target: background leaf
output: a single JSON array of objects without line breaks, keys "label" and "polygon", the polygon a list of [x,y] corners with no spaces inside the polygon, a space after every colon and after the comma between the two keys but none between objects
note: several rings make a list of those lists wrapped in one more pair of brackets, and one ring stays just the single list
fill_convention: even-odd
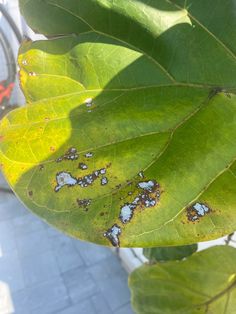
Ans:
[{"label": "background leaf", "polygon": [[144,248],[143,253],[150,263],[162,262],[166,261],[175,260],[180,260],[186,257],[191,255],[195,252],[196,252],[198,247],[196,243],[192,245],[183,246],[169,247],[162,247],[148,248]]},{"label": "background leaf", "polygon": [[72,236],[102,244],[145,247],[183,245],[216,238],[234,231],[236,226],[235,212],[236,204],[235,164],[236,148],[234,144],[236,133],[236,98],[233,92],[236,85],[236,39],[233,31],[235,24],[233,9],[235,0],[219,1],[208,0],[203,6],[203,1],[169,1],[85,0],[81,1],[49,0],[21,0],[21,10],[32,27],[54,39],[48,41],[26,42],[22,45],[19,57],[21,85],[28,102],[27,106],[9,114],[0,124],[0,159],[2,168],[11,186],[26,205],[46,221]]},{"label": "background leaf", "polygon": [[217,314],[228,313],[235,313],[236,305],[236,270],[235,266],[236,252],[234,248],[226,246],[218,246],[194,254],[182,262],[172,261],[151,266],[143,266],[133,272],[130,276],[129,283],[132,293],[132,304],[137,314],[186,313],[192,314],[211,313]]}]

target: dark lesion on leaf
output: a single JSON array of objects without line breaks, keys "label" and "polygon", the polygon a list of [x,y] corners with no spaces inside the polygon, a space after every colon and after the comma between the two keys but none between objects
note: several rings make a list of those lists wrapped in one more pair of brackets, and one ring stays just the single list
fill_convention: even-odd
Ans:
[{"label": "dark lesion on leaf", "polygon": [[[122,223],[125,224],[131,221],[132,218],[134,214],[134,211],[138,208],[143,209],[152,207],[156,206],[159,202],[161,193],[160,190],[160,185],[154,180],[151,180],[147,181],[140,181],[137,185],[140,191],[132,200],[131,202],[128,202],[121,206],[119,218]],[[128,195],[132,195],[134,193],[129,191]]]},{"label": "dark lesion on leaf", "polygon": [[[124,198],[122,197],[119,199],[123,199],[129,197],[135,193],[132,197],[130,202],[127,202],[120,206],[120,210],[119,219],[123,225],[130,222],[134,214],[135,210],[139,209],[143,209],[147,208],[154,207],[160,202],[161,191],[159,183],[155,180],[148,180],[146,181],[143,180],[136,182],[136,189],[129,192]],[[121,235],[122,229],[118,224],[114,224],[113,226],[106,231],[103,235],[110,241],[113,246],[118,247],[120,246],[119,236]],[[142,172],[142,175],[139,175],[139,180],[144,176]],[[128,180],[127,186],[131,185],[128,183],[134,183]]]},{"label": "dark lesion on leaf", "polygon": [[120,189],[122,186],[122,184],[119,184],[115,186],[116,189]]},{"label": "dark lesion on leaf", "polygon": [[101,179],[101,185],[103,186],[108,184],[108,180],[106,176],[105,178],[104,175]]},{"label": "dark lesion on leaf", "polygon": [[120,227],[116,224],[115,224],[104,233],[104,237],[106,237],[111,243],[114,247],[119,247],[120,245],[119,236],[121,235],[121,231],[122,232]]},{"label": "dark lesion on leaf", "polygon": [[[102,176],[101,181],[103,177],[103,176],[106,172],[106,169],[104,168],[96,170],[95,171],[83,177],[78,178],[78,186],[79,184],[82,188],[90,186],[100,177]],[[106,183],[107,185],[108,181],[108,179]]]},{"label": "dark lesion on leaf", "polygon": [[62,162],[64,160],[69,160],[73,161],[78,159],[79,157],[79,155],[76,148],[72,147],[70,148],[69,148],[67,152],[63,155],[56,159],[56,162]]},{"label": "dark lesion on leaf", "polygon": [[208,214],[213,210],[206,204],[197,202],[197,203],[192,204],[191,206],[187,208],[187,216],[188,220],[192,222],[196,222],[200,220],[199,219],[203,217],[207,214]]},{"label": "dark lesion on leaf", "polygon": [[223,93],[229,98],[231,98],[231,96],[229,92],[227,92],[227,90],[221,87],[215,87],[213,88],[209,91],[208,100],[210,100],[216,96],[217,95],[221,93]]},{"label": "dark lesion on leaf", "polygon": [[82,163],[79,163],[78,168],[82,170],[84,170],[88,169],[88,166],[84,163],[80,162]]},{"label": "dark lesion on leaf", "polygon": [[[119,198],[121,200],[128,198],[132,200],[126,202],[122,204],[120,208],[119,219],[123,225],[129,223],[134,215],[135,211],[138,209],[142,210],[148,208],[155,207],[159,203],[161,194],[161,189],[159,183],[155,180],[145,180],[144,172],[140,171],[138,175],[134,181],[126,180],[126,186],[129,190],[127,194],[127,190],[124,196]],[[113,246],[118,247],[120,244],[119,237],[122,231],[121,227],[117,224],[115,224],[106,231],[103,235],[111,242]],[[116,186],[116,192],[118,192],[122,185],[120,184]]]},{"label": "dark lesion on leaf", "polygon": [[86,152],[88,153],[84,154],[84,157],[87,158],[92,158],[93,157],[93,153],[91,152]]},{"label": "dark lesion on leaf", "polygon": [[100,215],[102,217],[109,214],[107,213],[109,212],[100,212],[99,216]]},{"label": "dark lesion on leaf", "polygon": [[[57,192],[62,188],[65,186],[71,187],[76,185],[81,187],[82,188],[86,188],[93,185],[94,182],[99,178],[101,178],[101,185],[103,186],[108,184],[108,178],[103,175],[107,172],[105,168],[101,168],[101,169],[96,170],[91,173],[86,175],[82,177],[77,178],[71,175],[72,174],[66,171],[62,171],[56,174],[56,180],[57,184],[55,188],[54,187],[55,192]],[[87,167],[84,163],[83,165]],[[85,168],[82,170],[86,170]]]},{"label": "dark lesion on leaf", "polygon": [[40,164],[39,166],[39,170],[42,171],[44,169],[44,165]]},{"label": "dark lesion on leaf", "polygon": [[77,199],[77,202],[78,206],[84,209],[84,211],[88,211],[89,208],[88,208],[91,204],[91,199]]},{"label": "dark lesion on leaf", "polygon": [[213,88],[209,91],[208,100],[210,100],[217,95],[223,91],[224,90],[220,87],[215,87]]}]

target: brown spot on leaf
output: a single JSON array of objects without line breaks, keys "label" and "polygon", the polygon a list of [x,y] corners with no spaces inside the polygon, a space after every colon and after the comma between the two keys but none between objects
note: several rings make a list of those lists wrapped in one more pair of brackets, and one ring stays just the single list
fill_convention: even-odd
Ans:
[{"label": "brown spot on leaf", "polygon": [[102,177],[101,180],[101,185],[103,186],[108,184],[108,181],[107,177]]},{"label": "brown spot on leaf", "polygon": [[80,162],[82,163],[79,163],[78,168],[82,170],[84,170],[88,169],[88,166],[84,163]]},{"label": "brown spot on leaf", "polygon": [[56,162],[62,162],[64,160],[69,160],[73,161],[78,159],[79,157],[79,155],[76,148],[72,147],[67,150],[65,154],[56,159]]},{"label": "brown spot on leaf", "polygon": [[198,203],[198,202],[194,204],[187,208],[187,217],[189,221],[194,222],[198,222],[200,218],[204,217],[205,215],[210,213],[212,211],[210,207],[208,207],[208,205],[202,203]]},{"label": "brown spot on leaf", "polygon": [[86,211],[88,211],[88,206],[92,205],[91,204],[91,199],[77,199],[77,203],[79,207],[81,207]]},{"label": "brown spot on leaf", "polygon": [[93,157],[93,153],[91,152],[87,152],[84,156],[84,157],[89,158]]}]

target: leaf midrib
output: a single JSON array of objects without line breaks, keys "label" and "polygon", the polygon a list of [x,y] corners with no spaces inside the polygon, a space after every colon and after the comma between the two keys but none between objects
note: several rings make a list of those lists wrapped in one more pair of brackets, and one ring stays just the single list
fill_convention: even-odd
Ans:
[{"label": "leaf midrib", "polygon": [[[191,288],[186,286],[181,285],[181,281],[178,281],[168,280],[165,278],[159,278],[158,276],[157,281],[170,282],[168,283],[178,286],[180,286],[182,290],[183,289],[193,292],[197,295],[207,298],[207,299],[209,299],[202,303],[194,304],[192,308],[206,307],[206,310],[208,310],[208,306],[216,301],[222,297],[226,294],[230,294],[232,291],[232,290],[236,288],[236,279],[227,287],[221,291],[212,296],[208,295],[205,294],[199,291],[189,289]],[[220,272],[212,270],[211,273],[214,273],[214,271],[216,276]],[[227,298],[225,310],[226,312],[228,304],[228,300]],[[165,267],[159,266],[163,270],[165,270]],[[190,308],[189,308],[185,310],[188,311],[189,311]],[[155,293],[152,295],[155,296]],[[221,274],[226,274],[224,273],[223,273]],[[209,311],[205,312],[208,313],[208,312]]]},{"label": "leaf midrib", "polygon": [[[236,156],[228,165],[227,167],[226,167],[221,171],[212,179],[210,181],[200,192],[199,194],[190,201],[173,217],[157,228],[153,229],[149,231],[146,231],[140,234],[138,234],[134,236],[135,238],[140,237],[144,235],[159,231],[165,227],[169,224],[174,222],[179,215],[186,209],[186,207],[198,200],[202,195],[210,186],[210,185],[214,183],[215,180],[226,172],[230,170],[230,169],[236,161]],[[236,180],[236,177],[235,178]]]},{"label": "leaf midrib", "polygon": [[[209,100],[208,96],[205,101],[201,101],[203,102],[194,110],[189,114],[182,119],[177,125],[170,130],[170,136],[168,141],[159,154],[148,164],[144,170],[146,170],[162,156],[165,152],[169,146],[173,137],[174,134],[179,127],[180,127],[193,116],[199,111],[201,110],[203,106],[208,104]],[[91,150],[97,150],[111,145],[118,144],[121,142],[124,142],[129,140],[133,140],[136,139],[133,137],[129,139],[126,139],[123,141],[112,143],[107,144],[103,146],[96,148],[97,149],[92,148]],[[97,197],[93,200],[101,199],[113,194],[114,190],[109,191],[111,192],[106,193],[99,197]],[[167,132],[151,132],[151,133],[140,135],[137,138],[139,138],[143,136],[154,135],[162,133],[169,133]],[[38,165],[47,163],[55,161],[54,160],[54,159],[50,161],[42,162],[38,163]],[[55,210],[44,205],[39,206],[42,207],[46,208],[51,211]],[[84,151],[80,151],[79,154],[86,152],[91,149],[87,149]],[[9,161],[14,162],[16,161],[12,161],[8,158],[2,153]],[[123,188],[125,184],[122,183]],[[33,165],[36,166],[35,162]],[[35,204],[38,206],[40,205]]]},{"label": "leaf midrib", "polygon": [[[197,305],[196,307],[199,306],[206,306],[206,310],[208,310],[208,306],[222,297],[226,294],[230,294],[232,290],[236,288],[236,280],[234,280],[229,286],[214,296],[210,298],[211,299],[207,301],[202,304]],[[227,313],[225,312],[227,309],[228,303],[228,299],[226,304],[227,306],[225,308],[224,313]],[[206,313],[208,313],[207,311]]]},{"label": "leaf midrib", "polygon": [[[87,152],[90,151],[96,151],[109,146],[114,145],[120,144],[125,142],[135,140],[143,137],[155,135],[160,134],[169,134],[171,133],[167,131],[163,132],[156,131],[158,132],[150,132],[139,135],[135,137],[126,138],[126,139],[119,141],[114,142],[96,147],[89,148],[85,150],[78,151],[78,154],[82,154]],[[55,159],[52,159],[45,161],[40,162],[40,161],[29,163],[13,160],[9,158],[1,151],[1,152],[5,159],[12,163],[17,163],[22,164],[35,166],[44,165],[51,163],[55,161]]]},{"label": "leaf midrib", "polygon": [[[192,19],[205,31],[219,43],[224,49],[228,54],[236,60],[236,56],[232,50],[228,47],[217,37],[208,29],[195,17],[188,11],[188,16]],[[181,9],[185,9],[175,3],[171,0],[165,0],[166,2],[175,6],[176,8]]]}]

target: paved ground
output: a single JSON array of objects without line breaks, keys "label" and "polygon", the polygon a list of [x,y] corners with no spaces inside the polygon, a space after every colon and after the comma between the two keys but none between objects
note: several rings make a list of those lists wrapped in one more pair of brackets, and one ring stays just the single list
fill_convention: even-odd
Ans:
[{"label": "paved ground", "polygon": [[[130,305],[130,295],[127,285],[127,274],[122,268],[118,259],[109,249],[72,239],[49,227],[23,207],[15,197],[9,194],[0,193],[0,314],[16,313],[21,314],[46,314],[50,313],[63,314],[133,314]],[[3,183],[0,175],[0,187]]]}]

